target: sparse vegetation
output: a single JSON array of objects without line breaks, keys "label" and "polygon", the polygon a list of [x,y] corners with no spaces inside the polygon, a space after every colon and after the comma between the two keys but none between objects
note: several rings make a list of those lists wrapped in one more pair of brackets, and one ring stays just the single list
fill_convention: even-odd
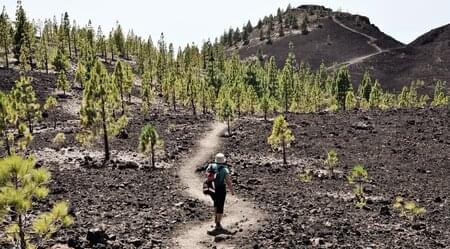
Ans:
[{"label": "sparse vegetation", "polygon": [[[0,209],[1,219],[6,225],[4,232],[17,248],[22,249],[36,248],[42,245],[42,241],[50,239],[52,235],[62,228],[70,225],[74,222],[73,217],[69,215],[68,203],[64,201],[55,203],[52,209],[48,212],[41,213],[35,218],[31,220],[31,214],[33,206],[33,202],[44,199],[49,194],[49,190],[46,186],[50,179],[50,174],[45,168],[36,168],[34,158],[29,158],[25,159],[15,155],[0,160]],[[39,244],[34,244],[36,240]]]},{"label": "sparse vegetation", "polygon": [[337,152],[333,149],[331,149],[327,154],[327,158],[325,161],[326,168],[329,170],[331,178],[332,177],[334,176],[334,168],[337,166],[338,162],[338,157]]},{"label": "sparse vegetation", "polygon": [[311,182],[313,178],[312,174],[311,169],[305,169],[303,173],[299,174],[299,178],[302,182],[307,183]]},{"label": "sparse vegetation", "polygon": [[158,149],[162,148],[163,144],[163,141],[159,136],[154,126],[150,125],[147,125],[142,129],[141,134],[139,140],[139,148],[141,152],[146,153],[150,153],[151,159],[151,166],[155,168],[155,150]]},{"label": "sparse vegetation", "polygon": [[353,186],[354,186],[353,191],[353,192],[355,199],[355,203],[356,207],[361,208],[365,207],[367,203],[367,200],[365,195],[363,183],[368,180],[368,173],[364,166],[360,164],[356,165],[356,167],[355,165],[350,174],[347,178],[348,183]]},{"label": "sparse vegetation", "polygon": [[48,112],[49,115],[53,121],[53,129],[56,129],[57,125],[57,120],[55,110],[57,106],[58,102],[57,102],[56,98],[55,98],[51,96],[47,98],[45,103],[44,106],[44,110]]},{"label": "sparse vegetation", "polygon": [[282,115],[280,115],[274,120],[272,133],[269,137],[268,139],[268,143],[275,149],[281,149],[283,156],[283,164],[287,166],[287,148],[289,148],[290,144],[295,138],[290,129],[288,123]]},{"label": "sparse vegetation", "polygon": [[400,215],[400,216],[409,218],[413,221],[418,217],[426,213],[426,209],[422,207],[419,207],[417,203],[413,201],[408,201],[404,199],[405,198],[398,196],[400,197],[396,197],[394,201],[393,206],[394,209],[399,211]]}]

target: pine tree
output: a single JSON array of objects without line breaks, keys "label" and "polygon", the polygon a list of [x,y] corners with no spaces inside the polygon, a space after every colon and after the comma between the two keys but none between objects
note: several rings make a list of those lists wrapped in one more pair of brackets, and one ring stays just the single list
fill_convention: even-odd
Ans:
[{"label": "pine tree", "polygon": [[247,23],[246,28],[247,31],[250,35],[253,31],[253,27],[251,22],[250,19]]},{"label": "pine tree", "polygon": [[49,29],[50,25],[46,23],[43,30],[38,46],[37,53],[37,61],[40,66],[40,68],[44,68],[47,74],[49,73],[49,51],[50,35],[50,31]]},{"label": "pine tree", "polygon": [[[309,33],[308,28],[308,23],[307,14],[305,14],[305,15],[300,28],[301,29],[301,33],[304,35],[308,34]],[[295,23],[297,22],[295,19]],[[295,27],[294,29],[296,29]]]},{"label": "pine tree", "polygon": [[351,87],[349,72],[348,72],[347,68],[343,67],[341,68],[340,68],[338,72],[335,80],[336,88],[336,98],[341,109],[346,110],[345,101],[346,96]]},{"label": "pine tree", "polygon": [[18,61],[21,54],[21,52],[22,46],[25,41],[27,34],[27,29],[28,23],[25,11],[24,10],[20,0],[18,0],[17,5],[16,13],[15,30],[13,40],[13,45],[14,45],[13,49],[14,55]]},{"label": "pine tree", "polygon": [[234,110],[234,104],[231,98],[229,93],[226,88],[226,86],[225,86],[220,89],[218,100],[217,115],[220,121],[225,122],[227,123],[227,127],[228,135],[231,136],[231,132],[230,123],[234,119],[235,115]]},{"label": "pine tree", "polygon": [[233,40],[234,44],[235,44],[239,43],[242,39],[240,30],[241,29],[237,28],[234,33],[233,36]]},{"label": "pine tree", "polygon": [[56,98],[55,98],[51,96],[47,98],[45,103],[44,106],[44,110],[48,112],[52,119],[54,124],[53,128],[56,129],[57,125],[57,120],[55,110],[58,103],[56,99]]},{"label": "pine tree", "polygon": [[[39,214],[32,222],[29,218],[34,216],[33,201],[41,200],[48,196],[50,191],[46,186],[50,180],[50,172],[44,168],[36,168],[34,159],[31,158],[25,159],[15,155],[0,160],[0,213],[6,214],[6,216],[2,216],[0,220],[7,224],[4,231],[19,249],[37,248],[33,243],[38,237],[41,241],[49,238],[61,228],[73,224],[73,219],[69,214],[68,204],[64,201],[55,203],[53,207],[50,211]],[[8,212],[13,209],[15,212]]]},{"label": "pine tree", "polygon": [[266,73],[265,80],[266,80],[265,85],[266,83],[265,88],[267,88],[269,92],[270,97],[274,97],[277,96],[277,84],[278,70],[275,61],[275,57],[271,56],[267,64],[265,66]]},{"label": "pine tree", "polygon": [[334,169],[336,166],[338,162],[338,157],[337,152],[333,149],[331,149],[327,154],[327,159],[325,160],[325,164],[330,173],[331,177],[335,176],[334,175]]},{"label": "pine tree", "polygon": [[167,49],[166,44],[164,39],[164,35],[162,32],[160,38],[158,42],[158,46],[159,52],[157,58],[157,62],[156,75],[158,84],[161,86],[164,84],[165,80],[167,65]]},{"label": "pine tree", "polygon": [[447,95],[444,88],[446,83],[438,80],[437,82],[436,80],[435,86],[434,97],[432,103],[433,106],[444,106],[449,104],[450,102],[450,96],[447,96]]},{"label": "pine tree", "polygon": [[397,102],[399,107],[401,108],[404,107],[409,107],[410,103],[409,104],[408,94],[409,96],[409,91],[408,87],[404,86],[402,89],[401,93],[399,94]]},{"label": "pine tree", "polygon": [[121,58],[125,58],[125,38],[122,29],[121,25],[118,22],[117,25],[113,35],[113,38],[114,44],[120,54]]},{"label": "pine tree", "polygon": [[243,30],[242,37],[243,45],[248,45],[249,43],[249,32],[248,32],[246,27],[245,26]]},{"label": "pine tree", "polygon": [[121,103],[121,112],[123,116],[125,113],[125,98],[126,94],[130,93],[132,88],[132,83],[133,83],[127,75],[127,67],[125,63],[120,60],[118,60],[115,67],[113,76],[113,80],[116,87],[119,91]]},{"label": "pine tree", "polygon": [[155,165],[155,150],[163,147],[163,141],[157,132],[155,127],[153,125],[149,124],[144,127],[141,132],[139,140],[139,147],[140,151],[144,153],[149,153],[150,151],[151,161],[151,165],[154,169]]},{"label": "pine tree", "polygon": [[75,75],[75,81],[79,83],[82,89],[85,84],[86,80],[87,81],[86,77],[87,73],[87,69],[86,68],[82,62],[79,62],[77,66],[76,72]]},{"label": "pine tree", "polygon": [[19,67],[20,73],[21,75],[25,75],[30,71],[31,67],[30,63],[29,65],[29,60],[28,60],[30,52],[28,48],[24,42],[20,50],[19,63]]},{"label": "pine tree", "polygon": [[16,84],[12,91],[12,98],[15,111],[20,114],[19,119],[28,122],[28,128],[31,133],[33,132],[33,123],[41,119],[40,105],[37,100],[35,92],[31,84],[32,79],[28,77],[22,77],[16,82]]},{"label": "pine tree", "polygon": [[381,102],[382,90],[380,85],[378,81],[375,81],[375,83],[372,88],[370,93],[369,100],[369,106],[372,108],[377,108],[380,106]]},{"label": "pine tree", "polygon": [[6,68],[9,68],[9,60],[8,58],[9,50],[11,43],[11,36],[13,31],[5,6],[4,6],[1,14],[0,15],[0,45],[4,52]]},{"label": "pine tree", "polygon": [[259,110],[262,111],[264,117],[264,121],[267,121],[267,116],[270,111],[276,109],[276,102],[274,97],[271,97],[268,91],[267,91],[261,96],[263,97],[259,98]]},{"label": "pine tree", "polygon": [[142,105],[143,110],[144,114],[147,114],[153,101],[156,94],[152,84],[153,80],[153,75],[151,71],[151,69],[146,69],[146,70],[142,77],[141,91]]},{"label": "pine tree", "polygon": [[120,95],[119,91],[109,75],[108,74],[105,67],[101,62],[97,60],[91,72],[90,79],[86,82],[83,94],[83,100],[80,114],[81,124],[84,130],[78,136],[78,140],[83,143],[87,143],[91,140],[103,135],[104,151],[104,156],[105,162],[110,159],[109,138],[111,136],[117,135],[117,133],[127,125],[128,121],[127,117],[123,116],[116,118],[113,112],[120,106]]},{"label": "pine tree", "polygon": [[[294,54],[290,52],[287,59],[286,60],[285,65],[279,78],[279,86],[278,88],[281,101],[280,101],[284,108],[285,115],[289,110],[289,108],[291,103],[292,95],[294,90],[294,86],[296,83],[296,62]],[[289,45],[292,47],[292,44]]]},{"label": "pine tree", "polygon": [[67,75],[65,71],[63,70],[62,70],[58,73],[57,82],[57,89],[61,91],[63,91],[63,95],[64,97],[66,96],[66,92],[70,90],[71,86],[70,82],[67,78]]},{"label": "pine tree", "polygon": [[8,155],[11,155],[11,148],[9,136],[8,129],[11,125],[15,124],[18,117],[16,116],[18,115],[12,103],[12,99],[6,94],[1,91],[0,92],[0,133],[4,141],[5,149]]},{"label": "pine tree", "polygon": [[355,96],[353,90],[351,90],[347,92],[345,101],[345,105],[347,110],[355,109],[357,104],[357,101]]},{"label": "pine tree", "polygon": [[69,59],[68,59],[66,51],[62,43],[61,42],[58,46],[57,52],[56,56],[53,61],[53,64],[55,68],[55,71],[59,73],[63,71],[66,73],[67,73],[70,65],[69,64]]},{"label": "pine tree", "polygon": [[358,95],[360,98],[364,98],[367,101],[369,101],[370,95],[371,89],[372,91],[373,84],[372,80],[368,71],[366,71],[363,77],[363,79],[359,87],[358,91]]},{"label": "pine tree", "polygon": [[65,12],[63,22],[63,30],[65,38],[63,38],[67,41],[69,54],[69,58],[72,58],[72,48],[71,43],[70,30],[71,32],[70,21],[69,16],[67,12]]},{"label": "pine tree", "polygon": [[291,142],[294,141],[295,137],[293,135],[291,130],[290,130],[288,122],[285,120],[284,116],[280,115],[274,120],[272,133],[269,137],[268,139],[268,143],[275,149],[277,149],[281,148],[283,155],[283,164],[287,166],[287,161],[286,150],[290,145]]},{"label": "pine tree", "polygon": [[259,37],[260,41],[263,41],[265,39],[264,34],[264,32],[262,28],[260,29],[259,30]]}]

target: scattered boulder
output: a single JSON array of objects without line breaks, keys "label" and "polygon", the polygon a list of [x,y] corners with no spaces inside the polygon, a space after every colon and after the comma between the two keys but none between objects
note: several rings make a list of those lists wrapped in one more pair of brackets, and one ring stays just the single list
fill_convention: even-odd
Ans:
[{"label": "scattered boulder", "polygon": [[119,139],[127,139],[129,138],[129,134],[127,130],[126,129],[122,129],[116,137]]},{"label": "scattered boulder", "polygon": [[364,122],[360,121],[359,122],[353,123],[351,127],[357,130],[370,130],[374,128],[370,125]]},{"label": "scattered boulder", "polygon": [[380,211],[380,215],[385,216],[390,216],[391,214],[390,215],[390,210],[388,206],[385,206],[381,207]]},{"label": "scattered boulder", "polygon": [[87,241],[92,245],[102,244],[106,244],[106,243],[109,238],[109,237],[103,229],[99,228],[92,228],[94,229],[89,229],[89,230],[86,237]]},{"label": "scattered boulder", "polygon": [[118,169],[122,170],[127,169],[137,169],[139,168],[139,164],[136,162],[132,161],[128,161],[123,163],[118,164]]}]

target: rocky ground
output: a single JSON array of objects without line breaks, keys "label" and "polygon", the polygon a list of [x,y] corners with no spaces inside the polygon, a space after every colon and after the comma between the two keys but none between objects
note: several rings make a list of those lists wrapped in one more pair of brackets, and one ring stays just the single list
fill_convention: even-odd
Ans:
[{"label": "rocky ground", "polygon": [[[52,172],[51,191],[48,199],[38,205],[44,210],[57,200],[69,200],[71,208],[71,212],[75,219],[74,225],[56,234],[48,244],[63,243],[75,248],[167,248],[174,232],[188,222],[211,218],[206,205],[194,198],[185,196],[177,174],[179,165],[212,119],[212,115],[201,115],[195,119],[188,110],[182,108],[173,112],[158,99],[149,115],[141,115],[138,90],[134,91],[133,101],[128,106],[130,121],[124,132],[111,140],[112,158],[107,164],[103,165],[102,140],[88,148],[83,147],[74,139],[79,129],[79,109],[81,89],[74,88],[68,97],[58,99],[61,104],[56,113],[57,129],[52,128],[53,117],[44,114],[44,119],[35,125],[33,142],[28,153],[37,155],[38,165],[47,167]],[[157,167],[153,170],[149,165],[149,157],[138,152],[138,138],[142,127],[149,123],[155,125],[164,142],[164,149],[157,154]],[[39,100],[44,101],[48,95],[57,95],[52,84],[53,75],[46,76],[39,73],[33,73],[34,79],[33,86],[37,93]],[[10,90],[18,76],[13,70],[1,70],[1,90]],[[61,146],[57,146],[51,142],[59,131],[65,134],[66,142]],[[0,248],[11,248],[5,240],[1,233]],[[0,154],[5,155],[2,147]]]},{"label": "rocky ground", "polygon": [[[280,164],[281,154],[273,151],[266,142],[273,124],[257,118],[241,118],[234,123],[234,136],[222,139],[224,143],[221,150],[228,153],[239,198],[256,204],[257,209],[269,216],[257,223],[263,225],[249,234],[244,231],[229,240],[240,248],[301,248],[308,247],[331,248],[447,248],[450,243],[450,213],[449,204],[450,186],[447,175],[450,167],[450,116],[446,109],[416,109],[381,112],[355,112],[288,115],[296,139],[289,151],[289,166]],[[83,147],[73,139],[79,129],[78,112],[81,90],[74,88],[70,97],[59,99],[62,104],[57,113],[57,130],[51,129],[52,116],[47,116],[36,126],[34,139],[29,152],[38,155],[38,164],[48,167],[52,173],[51,194],[47,200],[38,204],[46,210],[55,200],[68,199],[76,221],[73,226],[56,234],[48,244],[63,243],[75,248],[170,248],[172,240],[180,230],[211,218],[208,206],[199,200],[187,196],[179,178],[179,169],[212,120],[210,114],[195,118],[185,108],[173,112],[158,99],[150,115],[139,114],[139,98],[136,90],[128,108],[131,118],[125,132],[111,141],[112,160],[102,166],[102,146],[100,142],[89,148]],[[165,149],[158,154],[157,169],[148,168],[148,157],[139,153],[137,148],[140,129],[147,123],[154,124],[164,139]],[[353,203],[352,190],[344,178],[356,163],[364,163],[369,173],[369,180],[364,187],[369,199],[367,208],[358,210]],[[414,200],[427,209],[427,213],[413,221],[400,216],[392,207],[392,201],[397,195]],[[54,93],[52,76],[41,76],[36,72],[37,80],[33,81],[40,100]],[[340,159],[335,178],[328,178],[323,165],[327,150],[336,148]],[[1,89],[10,89],[10,83],[16,76],[13,71],[1,70]],[[67,139],[61,149],[50,142],[57,132],[63,132]],[[313,179],[310,183],[301,182],[298,175],[306,169],[313,170]],[[3,234],[0,240],[0,248],[12,248],[2,240]]]},{"label": "rocky ground", "polygon": [[[229,154],[238,194],[256,202],[269,216],[262,228],[241,240],[241,248],[302,248],[306,247],[331,248],[449,248],[450,242],[449,238],[450,212],[449,206],[450,186],[447,175],[450,168],[450,117],[448,111],[443,109],[419,109],[415,110],[396,110],[385,112],[351,112],[336,114],[322,114],[292,115],[288,117],[296,139],[289,151],[289,166],[281,166],[281,154],[274,152],[266,142],[271,132],[272,123],[252,118],[235,121],[235,135],[226,141],[225,149]],[[370,180],[364,185],[369,200],[366,209],[357,209],[353,202],[352,189],[347,183],[344,176],[348,174],[352,167],[358,163],[364,164],[368,171]],[[393,198],[400,196],[414,200],[427,210],[426,214],[413,221],[399,215],[392,207]],[[327,151],[332,148],[336,148],[339,158],[339,163],[335,179],[328,178],[323,165]],[[298,175],[307,168],[312,170],[313,180],[308,183],[302,182]]]}]

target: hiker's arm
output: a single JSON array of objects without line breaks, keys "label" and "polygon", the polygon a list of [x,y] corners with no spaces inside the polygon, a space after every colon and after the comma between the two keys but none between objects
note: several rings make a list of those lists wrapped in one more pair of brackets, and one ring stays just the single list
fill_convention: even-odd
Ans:
[{"label": "hiker's arm", "polygon": [[231,178],[228,174],[226,177],[226,182],[229,189],[232,195],[236,195],[235,194],[233,186],[231,179]]}]

